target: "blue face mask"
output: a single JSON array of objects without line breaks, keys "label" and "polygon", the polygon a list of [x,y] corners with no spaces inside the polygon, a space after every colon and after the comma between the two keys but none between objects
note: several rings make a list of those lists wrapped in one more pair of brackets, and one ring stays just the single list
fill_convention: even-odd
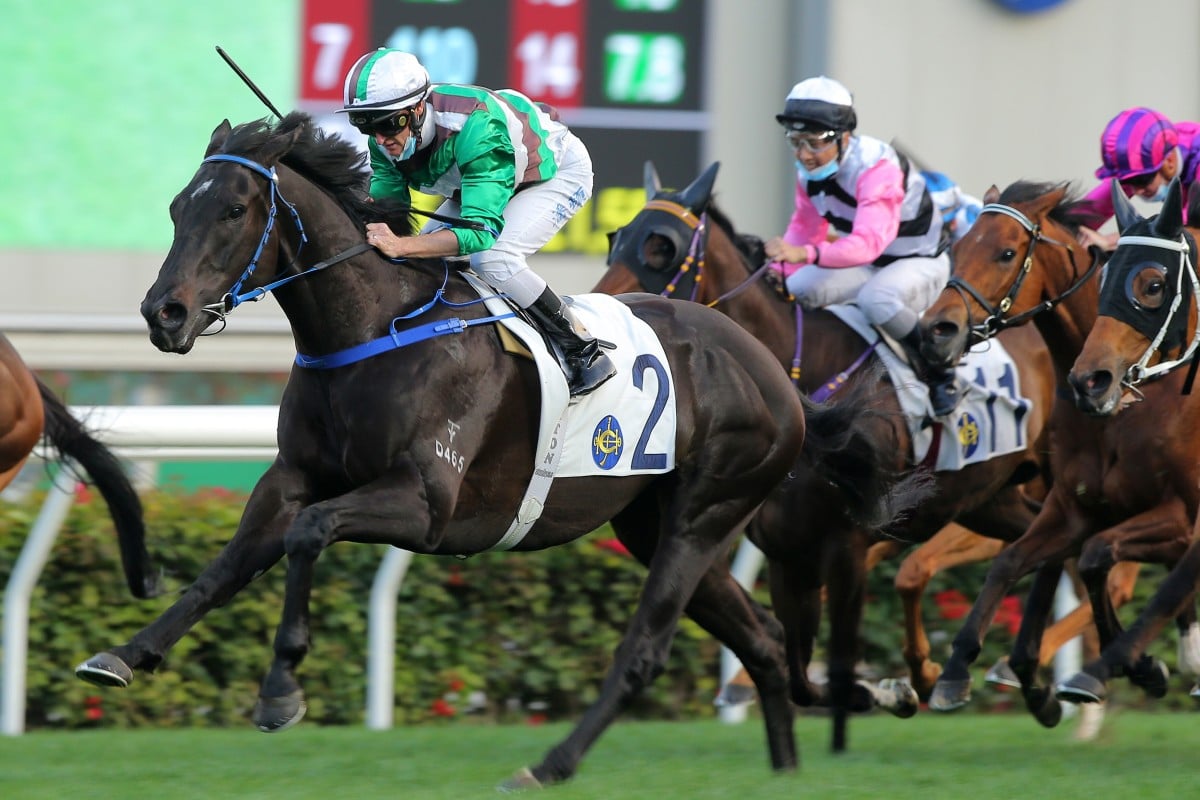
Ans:
[{"label": "blue face mask", "polygon": [[416,137],[415,132],[411,131],[402,152],[395,160],[398,161],[403,161],[408,159],[415,153],[416,145]]},{"label": "blue face mask", "polygon": [[1161,182],[1159,187],[1154,194],[1149,200],[1151,202],[1161,203],[1166,199],[1168,191],[1168,185],[1165,180]]},{"label": "blue face mask", "polygon": [[801,161],[796,160],[795,165],[799,177],[802,181],[807,182],[819,181],[827,179],[837,173],[839,166],[839,161],[834,159],[812,171],[807,170],[803,165]]}]

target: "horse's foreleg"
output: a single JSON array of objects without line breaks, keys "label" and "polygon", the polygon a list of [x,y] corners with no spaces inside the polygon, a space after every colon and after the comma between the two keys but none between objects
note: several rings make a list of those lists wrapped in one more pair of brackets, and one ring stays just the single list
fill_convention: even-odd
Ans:
[{"label": "horse's foreleg", "polygon": [[79,666],[76,671],[81,679],[101,685],[124,687],[133,680],[133,670],[154,671],[172,646],[211,610],[225,604],[252,580],[272,567],[283,555],[283,533],[299,508],[296,498],[299,484],[294,476],[273,465],[264,475],[252,493],[235,534],[212,562],[170,608],[132,637],[128,643],[98,654]]},{"label": "horse's foreleg", "polygon": [[980,653],[984,633],[991,624],[1002,600],[1017,581],[1044,563],[1059,563],[1072,554],[1078,542],[1084,538],[1086,531],[1073,515],[1067,514],[1056,485],[1039,515],[1026,534],[1001,552],[993,561],[982,589],[958,634],[954,637],[952,652],[930,698],[930,708],[941,711],[955,710],[965,705],[970,699],[970,667]]},{"label": "horse's foreleg", "polygon": [[1033,583],[1026,598],[1026,606],[1010,657],[1010,664],[1018,679],[1026,707],[1044,727],[1053,728],[1062,720],[1062,707],[1048,688],[1036,684],[1039,645],[1047,622],[1051,614],[1055,596],[1063,571],[1062,562],[1049,562],[1038,569]]},{"label": "horse's foreleg", "polygon": [[894,585],[902,601],[904,610],[905,640],[903,646],[903,656],[909,667],[912,685],[920,698],[927,700],[941,671],[941,666],[930,659],[931,650],[922,619],[921,599],[929,583],[938,572],[961,565],[994,558],[1004,546],[1003,542],[981,536],[953,522],[946,526],[907,557],[902,563],[895,578]]},{"label": "horse's foreleg", "polygon": [[1200,574],[1200,542],[1193,541],[1180,561],[1168,575],[1143,611],[1129,627],[1104,649],[1100,657],[1086,665],[1083,670],[1057,686],[1058,697],[1072,702],[1103,702],[1107,696],[1105,684],[1113,676],[1128,670],[1172,619],[1186,613],[1188,604],[1193,603]]},{"label": "horse's foreleg", "polygon": [[310,505],[300,511],[284,535],[284,547],[288,557],[284,606],[274,641],[274,656],[269,670],[262,682],[253,718],[258,728],[265,732],[275,732],[291,726],[303,716],[305,707],[302,690],[295,673],[310,647],[309,603],[316,560],[326,547],[339,540],[366,542],[386,541],[407,549],[418,549],[418,543],[430,537],[432,515],[428,506],[422,503],[423,483],[415,464],[408,463],[394,469],[386,476],[340,496]]}]

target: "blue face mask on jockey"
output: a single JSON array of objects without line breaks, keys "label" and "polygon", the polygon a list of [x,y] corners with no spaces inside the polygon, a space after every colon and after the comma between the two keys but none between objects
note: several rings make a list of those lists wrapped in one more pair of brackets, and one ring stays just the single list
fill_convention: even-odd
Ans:
[{"label": "blue face mask on jockey", "polygon": [[814,182],[828,179],[838,172],[839,162],[836,158],[812,171],[807,170],[799,160],[795,161],[796,170],[800,179],[805,182]]},{"label": "blue face mask on jockey", "polygon": [[1155,193],[1149,200],[1152,202],[1161,203],[1166,199],[1168,186],[1168,181],[1163,180]]},{"label": "blue face mask on jockey", "polygon": [[415,131],[410,131],[410,134],[405,144],[402,153],[394,160],[399,161],[403,161],[408,159],[415,153],[416,145],[416,135]]}]

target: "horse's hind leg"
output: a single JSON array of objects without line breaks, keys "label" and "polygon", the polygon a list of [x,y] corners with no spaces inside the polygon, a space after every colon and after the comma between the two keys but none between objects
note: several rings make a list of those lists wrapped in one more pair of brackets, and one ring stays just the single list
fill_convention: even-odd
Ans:
[{"label": "horse's hind leg", "polygon": [[[788,695],[788,681],[785,660],[783,628],[777,619],[746,593],[733,578],[723,560],[706,571],[686,607],[688,616],[733,652],[738,658],[760,696],[772,766],[776,769],[794,769],[798,763],[793,730],[793,714]],[[631,516],[624,514],[611,522],[621,541],[640,562],[649,565],[654,554],[656,541],[645,536],[647,517],[642,517],[638,526],[627,523]]]}]

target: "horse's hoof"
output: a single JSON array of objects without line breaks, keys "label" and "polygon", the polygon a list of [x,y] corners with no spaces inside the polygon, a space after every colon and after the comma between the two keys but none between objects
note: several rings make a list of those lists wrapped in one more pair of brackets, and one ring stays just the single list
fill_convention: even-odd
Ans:
[{"label": "horse's hoof", "polygon": [[879,706],[898,718],[904,719],[911,718],[919,711],[919,699],[916,691],[906,680],[891,678],[879,680],[876,696],[876,701]]},{"label": "horse's hoof", "polygon": [[126,688],[133,680],[133,672],[123,659],[109,652],[101,652],[88,659],[76,667],[75,672],[78,678],[92,684],[103,687]]},{"label": "horse's hoof", "polygon": [[253,713],[253,719],[255,724],[260,731],[268,733],[280,732],[291,727],[300,721],[305,715],[307,708],[302,691],[296,691],[282,697],[268,698],[259,697]]},{"label": "horse's hoof", "polygon": [[910,683],[916,692],[920,700],[928,700],[934,688],[942,673],[942,668],[940,664],[930,661],[926,661],[920,670],[912,675]]},{"label": "horse's hoof", "polygon": [[1026,701],[1027,708],[1044,728],[1054,728],[1062,721],[1063,711],[1060,701],[1045,688],[1037,688],[1029,692]]},{"label": "horse's hoof", "polygon": [[752,687],[739,684],[728,683],[723,686],[714,700],[714,706],[721,708],[731,708],[752,704],[756,699],[756,690]]},{"label": "horse's hoof", "polygon": [[929,708],[941,712],[948,712],[960,709],[967,705],[971,695],[970,686],[971,682],[969,678],[960,680],[948,679],[942,677],[936,684],[929,700]]},{"label": "horse's hoof", "polygon": [[1021,683],[1010,665],[1008,657],[1006,656],[999,659],[985,675],[985,681],[992,684],[1019,689],[1021,688]]},{"label": "horse's hoof", "polygon": [[1058,684],[1055,688],[1056,697],[1061,701],[1076,703],[1100,703],[1106,701],[1107,693],[1104,682],[1085,672],[1080,672],[1065,681]]},{"label": "horse's hoof", "polygon": [[1143,656],[1127,675],[1130,682],[1139,687],[1151,698],[1160,699],[1166,695],[1169,685],[1169,670],[1162,661],[1148,656]]},{"label": "horse's hoof", "polygon": [[516,772],[508,779],[496,787],[499,792],[504,793],[513,793],[544,788],[540,782],[539,782],[528,767],[524,767]]}]

